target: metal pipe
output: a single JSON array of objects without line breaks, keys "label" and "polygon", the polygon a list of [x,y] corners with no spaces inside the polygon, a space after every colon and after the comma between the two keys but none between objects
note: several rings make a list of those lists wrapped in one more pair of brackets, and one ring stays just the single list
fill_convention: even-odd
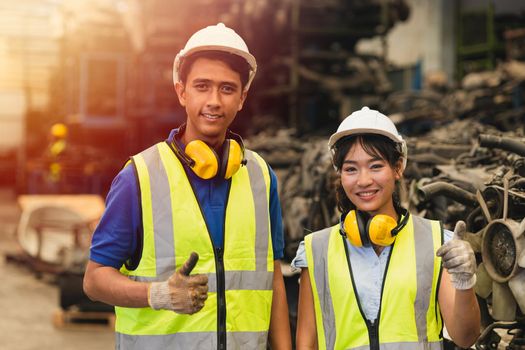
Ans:
[{"label": "metal pipe", "polygon": [[[516,322],[508,323],[498,322],[494,322],[485,328],[475,344],[475,348],[478,350],[485,349],[487,348],[485,343],[487,342],[487,338],[489,338],[492,333],[493,329],[521,329],[520,323]],[[511,333],[509,332],[509,334],[513,334]]]},{"label": "metal pipe", "polygon": [[455,185],[449,183],[443,182],[436,182],[420,187],[417,191],[417,195],[420,201],[427,201],[436,196],[442,195],[454,200],[462,204],[472,207],[478,205],[477,200],[475,195]]},{"label": "metal pipe", "polygon": [[511,188],[516,189],[514,188],[525,189],[525,178],[521,178],[513,182]]},{"label": "metal pipe", "polygon": [[525,156],[525,143],[512,138],[498,136],[485,134],[479,134],[479,142],[480,146],[490,148],[488,147],[493,147],[512,152],[517,154],[521,156]]}]

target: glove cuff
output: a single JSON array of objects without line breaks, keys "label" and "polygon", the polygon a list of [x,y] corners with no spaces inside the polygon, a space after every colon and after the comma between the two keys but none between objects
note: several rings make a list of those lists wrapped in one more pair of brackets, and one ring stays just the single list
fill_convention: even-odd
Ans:
[{"label": "glove cuff", "polygon": [[169,290],[168,281],[162,282],[154,282],[149,285],[148,290],[148,302],[151,308],[156,310],[167,309],[171,309],[171,300]]},{"label": "glove cuff", "polygon": [[455,289],[460,290],[465,290],[473,288],[475,286],[477,279],[476,274],[470,275],[469,273],[467,276],[461,275],[451,276],[452,278],[451,279]]}]

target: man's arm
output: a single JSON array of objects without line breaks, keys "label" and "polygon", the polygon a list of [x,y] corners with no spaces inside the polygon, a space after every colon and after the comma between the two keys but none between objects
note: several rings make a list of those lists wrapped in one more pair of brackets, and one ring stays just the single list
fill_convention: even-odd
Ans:
[{"label": "man's arm", "polygon": [[[137,240],[142,239],[141,217],[136,177],[132,166],[128,164],[116,177],[112,184],[106,200],[106,209],[93,235],[90,251],[90,260],[86,268],[83,285],[86,295],[92,299],[116,306],[131,307],[151,307],[156,310],[164,309],[186,314],[192,314],[200,310],[203,306],[207,297],[208,288],[206,275],[199,274],[189,275],[199,260],[198,254],[192,253],[186,262],[166,280],[150,283],[133,281],[120,273],[119,267],[134,257],[138,248]],[[138,264],[137,260],[132,264]]]},{"label": "man's arm", "polygon": [[133,166],[128,164],[119,173],[112,182],[106,201],[106,209],[93,235],[90,251],[90,259],[87,265],[84,278],[84,290],[91,299],[104,302],[115,306],[140,307],[148,306],[147,295],[148,283],[133,281],[120,273],[118,268],[135,253],[138,235],[136,233],[141,227],[139,199],[137,189],[137,182],[133,170]]},{"label": "man's arm", "polygon": [[270,206],[269,210],[274,261],[273,294],[271,316],[269,334],[269,338],[272,349],[291,349],[291,335],[287,300],[281,268],[280,260],[283,256],[284,241],[282,223],[282,216],[277,187],[277,177],[269,165],[268,168],[270,175]]},{"label": "man's arm", "polygon": [[89,298],[95,301],[100,301],[114,306],[131,307],[148,307],[148,287],[149,283],[133,281],[123,275],[116,269],[112,267],[102,265],[90,260],[87,265],[83,283],[84,291]]},{"label": "man's arm", "polygon": [[288,307],[283,277],[279,261],[275,259],[274,264],[273,291],[273,295],[271,315],[269,335],[271,348],[277,350],[283,349],[284,350],[292,349],[291,342],[291,334],[289,320]]},{"label": "man's arm", "polygon": [[208,287],[207,283],[208,277],[202,274],[190,275],[199,258],[196,253],[192,253],[187,261],[166,281],[149,283],[132,281],[112,267],[103,266],[92,261],[88,263],[84,279],[84,291],[91,299],[101,301],[115,306],[132,307],[151,307],[157,310],[161,309],[170,310],[183,314],[193,314],[202,309],[207,298]]}]

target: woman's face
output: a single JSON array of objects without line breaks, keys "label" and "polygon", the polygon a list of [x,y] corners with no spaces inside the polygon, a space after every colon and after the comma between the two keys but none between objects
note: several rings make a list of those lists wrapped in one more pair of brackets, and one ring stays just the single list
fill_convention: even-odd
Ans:
[{"label": "woman's face", "polygon": [[390,166],[386,160],[367,154],[359,142],[356,142],[350,149],[346,155],[341,170],[341,182],[347,196],[358,210],[367,212],[371,215],[384,214],[397,217],[393,202],[392,196],[395,189],[396,180],[400,179],[401,174]]}]

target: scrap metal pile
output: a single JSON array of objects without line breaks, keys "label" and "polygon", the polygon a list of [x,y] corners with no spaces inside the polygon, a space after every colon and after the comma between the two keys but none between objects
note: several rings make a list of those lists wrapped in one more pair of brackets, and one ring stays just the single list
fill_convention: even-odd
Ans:
[{"label": "scrap metal pile", "polygon": [[391,92],[392,86],[386,75],[384,57],[358,54],[355,49],[356,43],[363,38],[385,37],[395,25],[408,19],[410,15],[410,8],[406,0],[374,0],[370,1],[324,0],[256,0],[252,1],[233,1],[228,11],[219,19],[239,31],[257,58],[258,70],[251,96],[249,105],[254,115],[274,114],[282,123],[296,129],[301,133],[327,126],[327,120],[337,121],[339,105],[347,103],[350,95],[379,101],[384,94]]},{"label": "scrap metal pile", "polygon": [[[494,128],[472,120],[462,120],[453,122],[427,135],[422,141],[411,140],[413,155],[409,157],[411,165],[407,172],[407,190],[405,201],[412,212],[430,218],[441,220],[447,228],[452,229],[456,221],[463,220],[467,223],[467,238],[476,253],[478,264],[476,291],[482,311],[482,322],[485,330],[477,343],[478,348],[495,348],[502,338],[492,330],[498,328],[513,329],[510,346],[524,345],[525,311],[525,140],[521,123],[515,126],[518,132],[500,132]],[[508,347],[515,350],[520,347]]]},{"label": "scrap metal pile", "polygon": [[[525,302],[525,122],[524,101],[525,64],[511,61],[492,72],[468,75],[463,81],[462,88],[451,91],[426,90],[416,93],[394,93],[387,98],[383,105],[371,106],[390,114],[408,140],[409,159],[402,186],[401,201],[414,214],[442,221],[445,227],[452,230],[457,219],[467,222],[468,239],[476,253],[479,264],[476,291],[482,304],[485,332],[478,342],[480,347],[500,342],[492,328],[506,328],[517,329],[513,338],[514,346],[523,341]],[[289,258],[293,257],[299,243],[307,233],[338,223],[338,214],[335,198],[335,184],[337,177],[330,160],[330,154],[326,146],[328,135],[307,138],[294,136],[294,130],[287,129],[271,134],[259,133],[248,141],[248,146],[260,152],[276,171],[279,181],[286,239],[286,253]],[[515,322],[501,324],[500,320]]]},{"label": "scrap metal pile", "polygon": [[[446,228],[451,229],[458,220],[463,220],[467,223],[468,238],[479,260],[476,289],[482,311],[482,320],[485,330],[476,345],[478,349],[496,348],[501,339],[494,329],[508,329],[511,335],[509,349],[517,349],[525,345],[525,154],[525,117],[524,100],[525,64],[515,61],[502,64],[494,71],[466,75],[460,89],[448,92],[423,92],[424,98],[411,100],[407,98],[398,100],[397,106],[402,107],[406,101],[418,101],[420,109],[394,108],[396,100],[391,96],[387,101],[388,105],[383,110],[398,113],[393,116],[402,130],[409,135],[409,164],[405,174],[406,191],[403,196],[404,203],[414,214],[441,220]],[[431,111],[430,118],[424,116],[426,111]]]},{"label": "scrap metal pile", "polygon": [[525,117],[525,63],[517,61],[511,61],[500,65],[496,70],[470,74],[464,77],[459,88],[448,91],[444,80],[437,79],[429,83],[430,88],[420,91],[401,91],[390,94],[381,106],[382,110],[389,112],[403,135],[421,135],[453,120],[464,120],[477,121],[485,125],[491,125],[502,131],[509,131],[521,126]]}]

